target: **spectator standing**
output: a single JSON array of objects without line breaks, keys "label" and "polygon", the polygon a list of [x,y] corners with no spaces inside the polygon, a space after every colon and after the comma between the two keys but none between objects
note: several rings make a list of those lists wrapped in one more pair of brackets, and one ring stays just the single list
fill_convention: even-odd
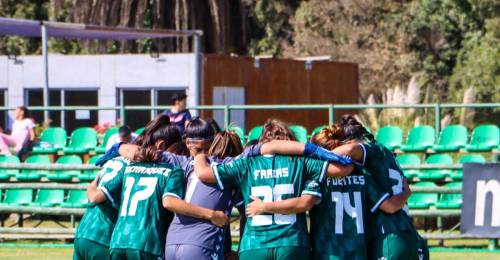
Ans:
[{"label": "spectator standing", "polygon": [[16,153],[16,154],[20,152],[24,146],[35,140],[35,134],[34,130],[35,126],[34,122],[29,117],[29,112],[27,108],[23,106],[18,106],[15,111],[15,120],[12,126],[12,130],[10,135],[4,133],[0,133],[0,153],[10,155],[11,153],[9,149],[11,147],[13,147]]},{"label": "spectator standing", "polygon": [[117,134],[114,134],[110,136],[106,145],[106,150],[109,150],[114,144],[122,142],[125,143],[129,143],[133,142],[136,138],[138,134],[133,133],[129,126],[121,126]]},{"label": "spectator standing", "polygon": [[170,117],[170,122],[176,125],[181,133],[182,134],[183,134],[186,124],[191,120],[191,116],[190,112],[186,109],[187,105],[187,95],[185,94],[174,94],[172,97],[172,101],[173,105],[171,109],[165,111],[164,114]]}]

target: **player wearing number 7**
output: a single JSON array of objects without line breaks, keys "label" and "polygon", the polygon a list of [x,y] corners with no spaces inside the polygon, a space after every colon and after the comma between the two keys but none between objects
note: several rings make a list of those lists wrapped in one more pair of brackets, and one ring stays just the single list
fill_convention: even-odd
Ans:
[{"label": "player wearing number 7", "polygon": [[[352,168],[352,166],[342,166],[315,159],[299,156],[288,156],[276,155],[241,158],[227,164],[222,164],[211,167],[208,164],[204,155],[196,155],[195,160],[195,171],[201,181],[208,183],[215,183],[222,189],[240,188],[246,205],[250,202],[250,196],[260,197],[267,202],[302,196],[307,196],[313,202],[321,198],[320,188],[319,184],[324,180],[326,175],[335,175],[345,168]],[[284,215],[279,214],[255,216],[247,221],[240,246],[240,259],[244,260],[249,259],[309,259],[310,247],[305,213]],[[265,143],[275,139],[282,140],[295,140],[293,133],[284,123],[276,120],[267,120],[258,143]]]},{"label": "player wearing number 7", "polygon": [[[111,238],[110,249],[111,259],[158,259],[163,257],[165,238],[171,214],[167,209],[184,214],[209,220],[215,224],[221,226],[225,225],[229,219],[222,213],[191,205],[183,201],[185,184],[182,170],[169,164],[156,163],[161,159],[161,152],[172,143],[172,138],[180,141],[180,135],[177,128],[173,125],[165,124],[167,121],[157,118],[147,130],[141,146],[145,148],[134,156],[134,161],[118,173],[117,177],[98,188],[94,183],[89,185],[88,192],[89,200],[94,203],[99,203],[106,200],[120,204],[118,219]],[[173,138],[175,133],[179,138]],[[120,202],[114,201],[118,197]]]}]

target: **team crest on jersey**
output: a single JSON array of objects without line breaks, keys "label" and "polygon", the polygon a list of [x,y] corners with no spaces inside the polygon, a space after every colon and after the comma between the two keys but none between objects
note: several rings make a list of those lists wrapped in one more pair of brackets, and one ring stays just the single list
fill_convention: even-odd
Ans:
[{"label": "team crest on jersey", "polygon": [[307,187],[310,188],[314,188],[319,186],[319,183],[315,181],[310,181],[307,183]]}]

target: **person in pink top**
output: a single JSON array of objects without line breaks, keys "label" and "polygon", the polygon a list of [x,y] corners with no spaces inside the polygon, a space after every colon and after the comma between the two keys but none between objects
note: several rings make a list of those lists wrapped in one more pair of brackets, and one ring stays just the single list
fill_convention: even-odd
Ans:
[{"label": "person in pink top", "polygon": [[19,153],[25,144],[26,144],[30,141],[35,141],[35,134],[34,129],[35,125],[33,121],[29,117],[28,119],[29,112],[27,108],[23,106],[19,106],[15,111],[15,120],[12,126],[12,130],[10,135],[4,133],[0,133],[0,154],[11,154],[9,148],[13,147],[16,153]]}]

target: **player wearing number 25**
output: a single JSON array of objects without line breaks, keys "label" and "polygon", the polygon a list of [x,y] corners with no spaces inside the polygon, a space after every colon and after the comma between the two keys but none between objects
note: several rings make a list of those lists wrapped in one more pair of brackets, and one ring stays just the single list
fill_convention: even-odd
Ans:
[{"label": "player wearing number 25", "polygon": [[[220,189],[240,188],[244,199],[245,207],[251,201],[251,197],[257,197],[266,202],[278,201],[294,197],[305,196],[309,197],[311,202],[297,214],[271,214],[255,216],[247,220],[240,247],[240,259],[244,260],[251,259],[309,259],[310,246],[305,211],[312,207],[315,201],[321,199],[320,185],[325,179],[326,175],[335,175],[339,168],[344,167],[319,160],[300,156],[264,155],[238,159],[230,163],[211,166],[207,163],[205,155],[196,155],[195,160],[195,171],[201,181],[209,183],[216,183]],[[295,140],[293,133],[284,123],[276,120],[269,120],[265,125],[258,143],[264,143],[274,140]]]}]

